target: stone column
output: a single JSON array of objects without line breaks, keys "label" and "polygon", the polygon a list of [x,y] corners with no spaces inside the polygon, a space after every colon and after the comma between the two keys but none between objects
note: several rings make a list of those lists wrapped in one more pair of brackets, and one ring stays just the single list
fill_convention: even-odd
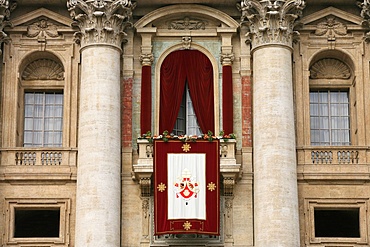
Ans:
[{"label": "stone column", "polygon": [[130,17],[133,6],[129,0],[97,0],[93,1],[77,0],[67,0],[67,6],[75,23],[81,30],[75,34],[77,42],[81,44],[81,74],[78,143],[78,163],[77,178],[75,247],[101,246],[108,247],[120,247],[121,163],[120,86],[120,57],[125,25]]},{"label": "stone column", "polygon": [[304,0],[243,0],[240,6],[242,13],[242,23],[247,24],[249,31],[248,37],[252,43],[253,69],[253,137],[254,193],[254,213],[255,247],[273,246],[292,247],[300,246],[298,199],[296,165],[296,154],[292,80],[292,41],[294,20],[299,17],[304,6]]}]

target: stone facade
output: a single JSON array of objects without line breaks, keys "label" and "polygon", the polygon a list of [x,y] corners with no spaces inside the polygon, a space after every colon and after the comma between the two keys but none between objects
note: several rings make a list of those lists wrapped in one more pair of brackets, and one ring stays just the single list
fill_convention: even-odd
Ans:
[{"label": "stone facade", "polygon": [[[0,124],[0,246],[70,246],[83,247],[120,246],[124,247],[171,246],[212,246],[267,247],[274,246],[347,247],[370,246],[370,171],[370,97],[370,52],[369,39],[370,1],[326,0],[281,0],[204,1],[130,0],[0,0],[1,83]],[[231,68],[232,129],[237,138],[220,142],[221,201],[221,236],[195,235],[154,235],[153,176],[153,147],[149,140],[137,138],[148,131],[155,135],[159,134],[160,102],[160,71],[162,62],[172,51],[196,49],[208,57],[213,69],[215,135],[221,132],[229,121],[224,99],[228,97],[223,83],[225,67]],[[47,106],[45,97],[43,103],[29,102],[26,97],[34,95],[63,95],[59,142],[45,137],[49,130],[57,131],[58,127],[39,124],[40,115],[33,115],[31,146],[25,143],[30,140],[28,115],[40,105]],[[330,124],[315,128],[315,117],[326,122],[325,113],[315,114],[314,104],[320,105],[323,112],[327,104],[332,114]],[[315,95],[332,95],[333,101],[315,101]],[[347,96],[348,101],[335,101],[335,93]],[[337,105],[346,106],[344,111],[334,113]],[[41,119],[57,119],[45,112]],[[336,126],[339,117],[348,125]],[[336,142],[337,133],[347,141]],[[42,143],[37,142],[38,133],[43,133]],[[328,128],[329,142],[323,142]],[[48,220],[42,220],[40,215],[49,215]],[[28,218],[34,225],[24,225]],[[59,109],[55,102],[49,106]],[[57,231],[50,230],[56,223]],[[342,229],[339,233],[329,228]]]}]

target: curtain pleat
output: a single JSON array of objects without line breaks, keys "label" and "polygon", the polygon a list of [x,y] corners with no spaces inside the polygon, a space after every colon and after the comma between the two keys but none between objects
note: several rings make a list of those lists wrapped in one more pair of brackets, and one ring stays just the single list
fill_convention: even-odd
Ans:
[{"label": "curtain pleat", "polygon": [[151,85],[151,66],[142,66],[142,72],[141,93],[141,107],[140,124],[141,134],[143,134],[151,130],[151,118],[152,106]]},{"label": "curtain pleat", "polygon": [[210,60],[201,52],[193,50],[181,50],[173,52],[166,57],[161,66],[160,93],[160,117],[159,130],[161,134],[165,130],[172,132],[179,110],[186,81],[188,81],[190,94],[199,125],[203,133],[207,133],[209,130],[214,131],[214,100],[213,77],[213,69]]}]

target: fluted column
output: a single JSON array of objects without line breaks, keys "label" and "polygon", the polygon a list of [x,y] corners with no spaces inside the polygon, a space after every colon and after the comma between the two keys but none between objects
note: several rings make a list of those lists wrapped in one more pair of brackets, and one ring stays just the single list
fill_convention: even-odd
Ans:
[{"label": "fluted column", "polygon": [[296,154],[292,80],[292,41],[294,21],[298,18],[304,6],[304,0],[243,0],[239,6],[242,13],[242,23],[249,27],[249,33],[247,37],[252,44],[253,64],[253,132],[254,198],[255,246],[260,247],[272,246],[291,247],[300,246],[297,180],[296,167]]},{"label": "fluted column", "polygon": [[121,167],[121,147],[120,120],[121,116],[120,85],[120,65],[121,45],[124,34],[123,30],[128,23],[133,6],[130,0],[67,0],[67,6],[76,25],[81,30],[75,34],[76,39],[81,45],[81,74],[79,120],[78,141],[78,163],[77,178],[75,247],[97,246],[116,247],[120,246]]}]

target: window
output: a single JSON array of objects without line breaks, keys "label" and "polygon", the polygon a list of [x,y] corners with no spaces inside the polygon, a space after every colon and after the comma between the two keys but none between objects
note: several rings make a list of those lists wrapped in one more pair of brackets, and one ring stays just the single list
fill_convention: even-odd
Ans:
[{"label": "window", "polygon": [[69,246],[70,226],[69,220],[71,204],[71,199],[65,198],[42,198],[44,199],[36,198],[5,198],[5,223],[4,242],[5,246]]},{"label": "window", "polygon": [[353,238],[360,238],[360,223],[359,208],[336,208],[338,209],[314,208],[314,215],[315,237],[330,237]]},{"label": "window", "polygon": [[332,90],[317,90],[310,92],[310,113],[311,135],[311,145],[333,146],[350,145],[350,124],[349,101],[349,95],[348,91]]},{"label": "window", "polygon": [[49,237],[59,238],[60,218],[60,208],[35,208],[31,209],[27,208],[15,208],[15,213],[14,238],[51,238]]},{"label": "window", "polygon": [[202,134],[201,130],[197,121],[197,120],[190,94],[187,84],[186,83],[186,88],[184,91],[177,119],[174,127],[173,132],[176,135],[186,135],[184,134],[193,135],[198,135]]},{"label": "window", "polygon": [[342,246],[345,242],[346,246],[355,246],[364,245],[368,246],[368,225],[367,221],[368,215],[367,211],[368,203],[368,198],[357,198],[353,199],[335,198],[330,199],[314,198],[306,198],[304,204],[304,209],[306,213],[304,214],[305,222],[305,234],[306,243],[310,244],[306,246],[324,246],[320,244],[325,242],[325,246]]},{"label": "window", "polygon": [[58,147],[62,146],[62,133],[63,111],[63,92],[25,92],[24,101],[25,106],[24,115],[24,141],[23,143],[24,147]]}]

